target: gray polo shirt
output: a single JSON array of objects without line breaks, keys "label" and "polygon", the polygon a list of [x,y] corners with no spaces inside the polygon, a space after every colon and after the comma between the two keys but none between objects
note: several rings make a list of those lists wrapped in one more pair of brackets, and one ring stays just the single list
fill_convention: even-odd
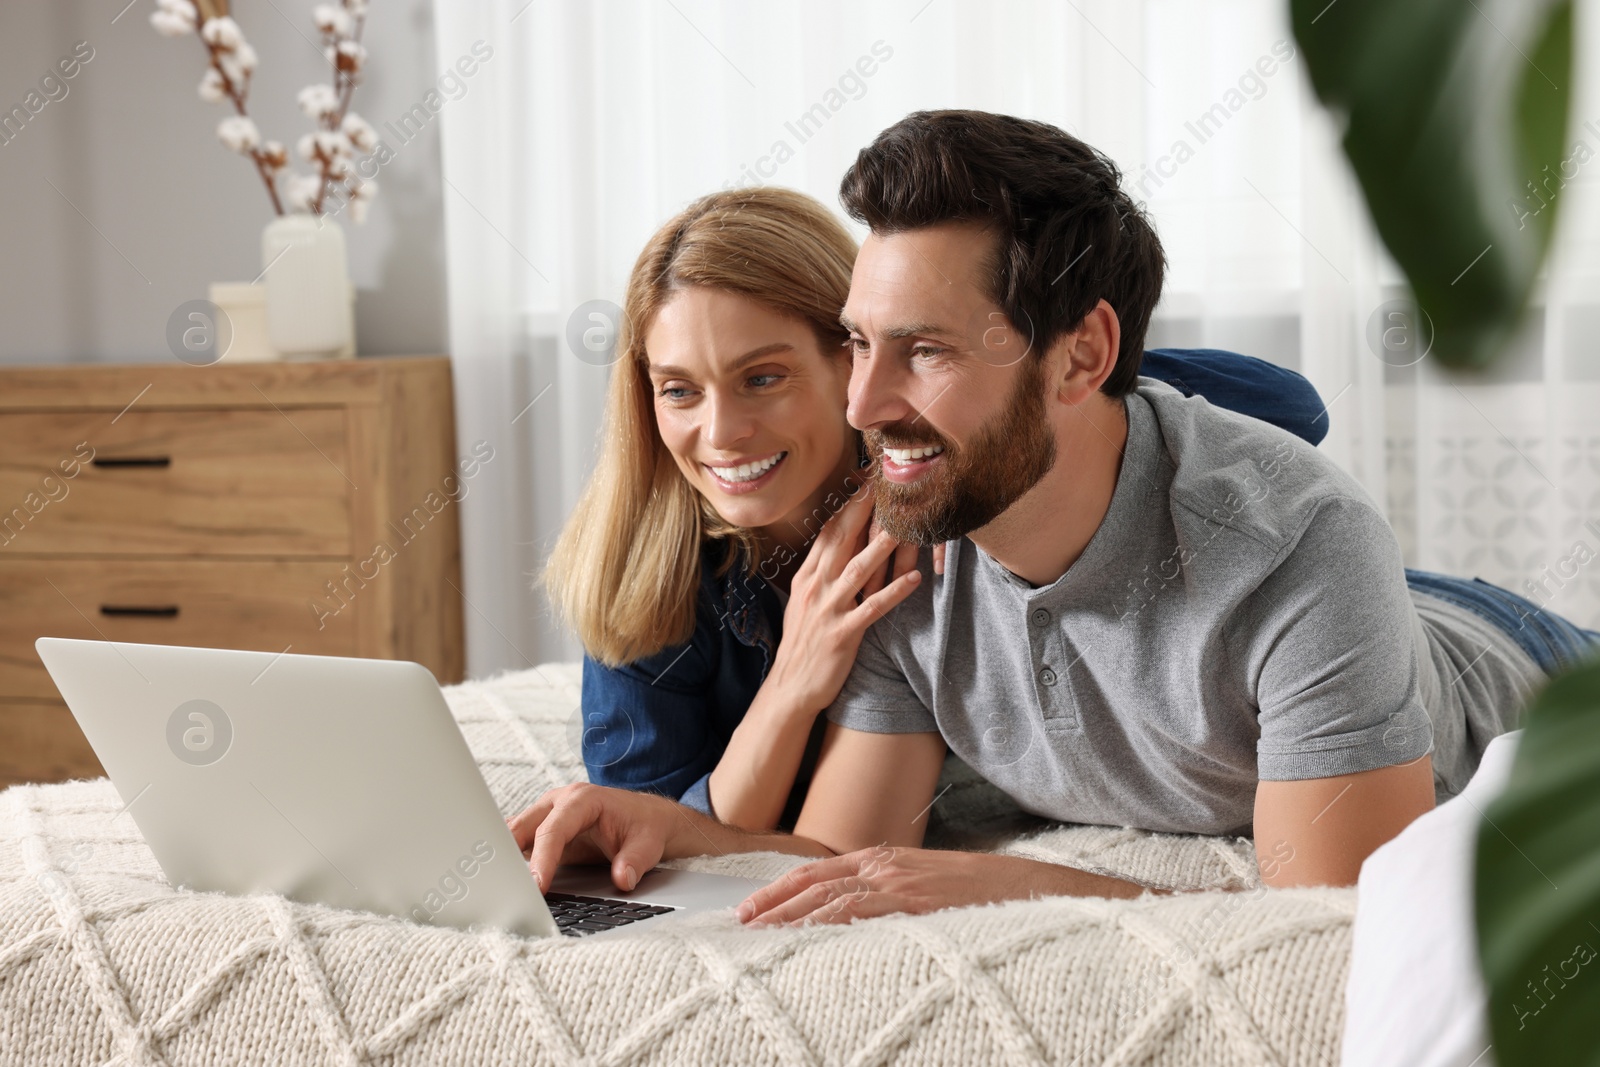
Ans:
[{"label": "gray polo shirt", "polygon": [[1523,697],[1545,676],[1511,637],[1452,605],[1408,590],[1394,532],[1359,484],[1309,444],[1287,432],[1143,377],[1125,402],[1130,428],[1108,513],[1078,560],[1055,583],[1034,588],[965,539],[948,545],[943,577],[932,575],[930,552],[921,555],[924,582],[912,596],[869,630],[845,687],[825,714],[841,726],[869,732],[941,732],[953,752],[1030,812],[1062,821],[1184,832],[1250,834],[1257,781],[1323,778],[1398,764],[1432,753],[1438,799],[1460,791],[1490,738],[1514,727]]}]

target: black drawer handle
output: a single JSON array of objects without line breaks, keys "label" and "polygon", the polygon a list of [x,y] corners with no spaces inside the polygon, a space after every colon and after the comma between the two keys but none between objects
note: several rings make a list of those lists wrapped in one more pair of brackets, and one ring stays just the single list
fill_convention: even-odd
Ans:
[{"label": "black drawer handle", "polygon": [[105,616],[120,617],[124,616],[174,618],[179,614],[179,607],[175,605],[119,605],[101,604],[100,613]]},{"label": "black drawer handle", "polygon": [[91,460],[91,465],[100,468],[139,468],[143,467],[164,468],[171,466],[171,458],[167,456],[131,457],[97,457]]}]

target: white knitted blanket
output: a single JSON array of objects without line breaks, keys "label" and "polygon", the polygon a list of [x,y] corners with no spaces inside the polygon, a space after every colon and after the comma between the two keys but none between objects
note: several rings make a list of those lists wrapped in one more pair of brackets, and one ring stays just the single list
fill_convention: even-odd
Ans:
[{"label": "white knitted blanket", "polygon": [[[877,1064],[1242,1065],[1337,1064],[1355,890],[1262,890],[1248,842],[1041,823],[1022,814],[964,768],[951,764],[930,818],[930,846],[981,848],[1052,860],[1174,888],[1243,887],[1241,892],[1205,892],[1119,901],[1058,898],[859,921],[850,925],[746,931],[725,911],[616,939],[523,939],[494,932],[468,933],[259,895],[244,898],[171,889],[107,780],[12,788],[0,795],[0,1065],[436,1064]],[[583,778],[576,751],[579,674],[573,665],[551,665],[445,691],[502,811],[513,814],[548,787]],[[769,880],[802,860],[772,852],[681,861],[672,865]]]}]

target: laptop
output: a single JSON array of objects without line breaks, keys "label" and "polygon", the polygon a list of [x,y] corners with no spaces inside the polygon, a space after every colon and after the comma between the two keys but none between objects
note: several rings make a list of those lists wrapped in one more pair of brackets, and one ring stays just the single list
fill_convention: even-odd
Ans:
[{"label": "laptop", "polygon": [[47,638],[37,639],[36,649],[171,885],[233,894],[276,893],[294,900],[356,909],[462,929],[484,924],[527,937],[623,935],[710,910],[734,907],[763,883],[752,879],[659,869],[648,871],[630,893],[616,890],[606,866],[562,866],[545,897],[504,821],[432,673],[413,662]]}]

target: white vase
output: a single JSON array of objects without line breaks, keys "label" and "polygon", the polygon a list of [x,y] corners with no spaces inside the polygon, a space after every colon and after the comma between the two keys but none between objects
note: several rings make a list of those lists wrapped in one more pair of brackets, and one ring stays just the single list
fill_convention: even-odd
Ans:
[{"label": "white vase", "polygon": [[262,266],[265,281],[267,330],[273,349],[288,359],[347,358],[354,353],[353,303],[354,292],[349,279],[344,235],[337,221],[295,213],[269,221],[262,234]]}]

